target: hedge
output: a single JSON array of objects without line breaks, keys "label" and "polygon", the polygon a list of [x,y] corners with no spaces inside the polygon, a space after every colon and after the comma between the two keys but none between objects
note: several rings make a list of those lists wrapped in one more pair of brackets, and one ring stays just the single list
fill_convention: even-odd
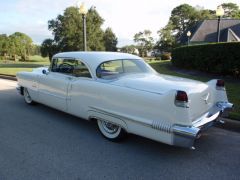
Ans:
[{"label": "hedge", "polygon": [[198,45],[188,46],[184,46],[177,48],[175,48],[172,52],[172,61],[173,65],[179,67],[189,69],[194,69],[207,72],[220,74],[225,75],[230,75],[239,76],[240,74],[240,42],[233,42],[229,43],[217,43]]}]

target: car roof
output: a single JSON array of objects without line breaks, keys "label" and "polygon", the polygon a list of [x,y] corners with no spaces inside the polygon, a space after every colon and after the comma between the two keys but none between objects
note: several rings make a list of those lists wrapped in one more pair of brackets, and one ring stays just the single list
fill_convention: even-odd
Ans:
[{"label": "car roof", "polygon": [[71,58],[78,59],[90,66],[91,68],[96,70],[97,67],[103,62],[112,60],[123,59],[142,59],[139,57],[131,54],[116,52],[85,52],[77,51],[75,52],[67,52],[59,53],[53,56],[53,58]]}]

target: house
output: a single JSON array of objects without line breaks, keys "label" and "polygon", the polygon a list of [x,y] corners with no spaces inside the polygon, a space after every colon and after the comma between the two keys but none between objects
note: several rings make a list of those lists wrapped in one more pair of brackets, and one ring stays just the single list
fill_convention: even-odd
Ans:
[{"label": "house", "polygon": [[[201,44],[206,43],[217,42],[217,31],[218,21],[217,19],[213,19],[211,20],[205,20],[200,22],[195,26],[193,28],[189,29],[179,38],[179,42],[182,44],[187,44],[188,40],[187,33],[189,31],[191,32],[191,36],[189,38],[189,44]],[[222,19],[220,23],[220,42],[240,42],[240,19]]]}]

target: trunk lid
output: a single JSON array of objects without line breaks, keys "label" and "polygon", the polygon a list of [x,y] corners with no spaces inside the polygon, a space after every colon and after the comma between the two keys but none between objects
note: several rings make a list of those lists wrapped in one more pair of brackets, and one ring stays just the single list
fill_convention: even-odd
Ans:
[{"label": "trunk lid", "polygon": [[151,74],[131,74],[133,75],[128,75],[121,77],[115,81],[112,82],[112,84],[125,87],[152,93],[162,94],[166,93],[171,90],[179,90],[184,91],[187,93],[189,100],[189,118],[193,121],[198,117],[203,114],[207,112],[213,105],[213,101],[210,88],[207,84],[197,81],[184,78],[177,77],[165,75]]}]

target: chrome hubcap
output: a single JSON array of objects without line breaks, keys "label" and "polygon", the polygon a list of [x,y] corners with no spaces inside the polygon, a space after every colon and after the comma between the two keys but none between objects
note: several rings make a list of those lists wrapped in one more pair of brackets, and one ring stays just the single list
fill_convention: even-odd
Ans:
[{"label": "chrome hubcap", "polygon": [[28,89],[24,89],[24,96],[27,103],[31,103],[32,100],[27,90]]},{"label": "chrome hubcap", "polygon": [[113,124],[108,122],[102,121],[102,125],[105,131],[111,134],[113,134],[117,132],[119,128],[119,126]]}]

